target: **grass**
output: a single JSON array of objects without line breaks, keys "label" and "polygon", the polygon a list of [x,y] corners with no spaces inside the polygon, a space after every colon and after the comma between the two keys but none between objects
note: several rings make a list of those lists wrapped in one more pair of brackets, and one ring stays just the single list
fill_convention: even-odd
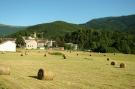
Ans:
[{"label": "grass", "polygon": [[[72,53],[64,51],[40,51],[34,50],[36,51],[31,51],[28,53],[29,55],[20,56],[21,53],[12,53],[0,54],[0,64],[6,64],[11,65],[11,74],[10,76],[6,75],[0,75],[0,89],[135,89],[135,55],[125,54],[118,54],[114,55],[110,53],[107,54],[91,53],[92,56],[88,56],[91,54],[87,52],[73,52]],[[52,71],[56,75],[53,81],[40,80],[36,79],[37,73],[39,68],[43,68],[49,71]],[[48,52],[59,52],[64,54],[68,57],[65,61],[62,56],[48,54]],[[120,63],[122,63],[126,64],[126,67],[121,69],[122,68],[118,68]],[[109,62],[113,61],[117,62],[115,66],[111,66]],[[47,57],[44,57],[45,52],[47,55]],[[105,60],[109,57],[110,61]],[[78,56],[75,54],[79,54]]]}]

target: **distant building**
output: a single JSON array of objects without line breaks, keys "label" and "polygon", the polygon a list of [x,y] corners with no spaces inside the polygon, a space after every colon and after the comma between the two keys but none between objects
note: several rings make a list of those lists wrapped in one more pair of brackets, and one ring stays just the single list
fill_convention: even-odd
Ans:
[{"label": "distant building", "polygon": [[45,49],[46,41],[44,40],[37,40],[37,47],[40,49]]},{"label": "distant building", "polygon": [[26,45],[26,49],[37,49],[37,41],[32,39],[30,40],[25,40]]},{"label": "distant building", "polygon": [[66,43],[64,44],[70,47],[70,49],[75,50],[76,50],[78,49],[78,45],[76,44],[70,43]]},{"label": "distant building", "polygon": [[47,40],[46,44],[48,48],[49,47],[53,47],[53,43],[56,41],[51,41],[53,40],[49,41]]},{"label": "distant building", "polygon": [[[56,42],[51,40],[51,41],[40,39],[36,39],[34,36],[34,38],[30,36],[30,37],[25,38],[24,36],[23,38],[26,44],[26,49],[37,49],[37,48],[41,49],[45,49],[45,47],[52,47],[53,46],[53,42]],[[36,36],[36,35],[35,34],[35,36]]]},{"label": "distant building", "polygon": [[0,44],[0,51],[15,52],[16,52],[16,45],[15,41],[11,41],[7,40],[9,41],[5,41]]}]

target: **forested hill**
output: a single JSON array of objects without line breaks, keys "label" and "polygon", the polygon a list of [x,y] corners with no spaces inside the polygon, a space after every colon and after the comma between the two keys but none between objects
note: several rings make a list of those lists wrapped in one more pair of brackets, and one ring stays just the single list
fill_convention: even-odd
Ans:
[{"label": "forested hill", "polygon": [[18,26],[12,26],[1,24],[0,25],[0,36],[3,36],[15,33],[15,32],[26,29],[26,27]]},{"label": "forested hill", "polygon": [[90,28],[99,30],[103,29],[101,30],[108,30],[115,31],[113,30],[118,31],[123,31],[133,33],[135,33],[135,15],[130,15],[126,16],[114,17],[108,17],[96,19],[94,19],[82,25],[86,27],[86,28]]},{"label": "forested hill", "polygon": [[[110,31],[115,31],[126,32],[130,33],[135,34],[135,15],[131,15],[127,16],[113,17],[108,17],[104,18],[94,19],[86,23],[82,24],[75,24],[69,23],[62,21],[57,21],[49,23],[45,23],[32,26],[27,27],[27,29],[25,30],[20,31],[15,33],[10,36],[15,37],[18,35],[28,36],[29,35],[33,33],[33,32],[37,32],[39,34],[43,32],[44,34],[42,35],[46,38],[55,38],[59,36],[64,36],[65,34],[80,30],[81,29],[85,30],[87,29],[102,30],[107,31],[105,30]],[[40,34],[39,37],[41,36]]]},{"label": "forested hill", "polygon": [[43,36],[46,38],[54,38],[58,36],[63,36],[67,33],[68,33],[79,30],[82,28],[79,26],[80,25],[68,23],[63,21],[55,21],[55,22],[40,24],[28,27],[26,30],[20,31],[12,35],[12,36],[16,36],[20,34],[20,35],[24,35],[27,36],[33,33],[33,32],[37,32],[35,33],[39,34],[43,32]]}]

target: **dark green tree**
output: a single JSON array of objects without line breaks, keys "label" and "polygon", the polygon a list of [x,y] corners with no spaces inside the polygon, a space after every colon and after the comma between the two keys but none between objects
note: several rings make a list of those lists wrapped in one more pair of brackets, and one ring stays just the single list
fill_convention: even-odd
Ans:
[{"label": "dark green tree", "polygon": [[17,36],[16,40],[15,44],[16,42],[17,47],[21,48],[25,47],[25,42],[23,38],[21,37],[23,36]]}]

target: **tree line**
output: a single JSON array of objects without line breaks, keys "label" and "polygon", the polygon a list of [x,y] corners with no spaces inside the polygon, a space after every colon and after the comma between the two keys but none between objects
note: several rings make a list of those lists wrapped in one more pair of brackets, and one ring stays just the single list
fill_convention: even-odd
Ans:
[{"label": "tree line", "polygon": [[98,30],[86,29],[88,30],[81,30],[66,34],[65,37],[63,37],[62,42],[64,38],[64,43],[65,42],[68,43],[70,42],[76,44],[78,44],[79,49],[82,50],[91,50],[95,52],[100,52],[104,53],[108,52],[112,53],[113,52],[120,52],[128,54],[131,53],[131,54],[135,54],[135,36],[131,34],[123,32],[116,31],[112,31]]}]

